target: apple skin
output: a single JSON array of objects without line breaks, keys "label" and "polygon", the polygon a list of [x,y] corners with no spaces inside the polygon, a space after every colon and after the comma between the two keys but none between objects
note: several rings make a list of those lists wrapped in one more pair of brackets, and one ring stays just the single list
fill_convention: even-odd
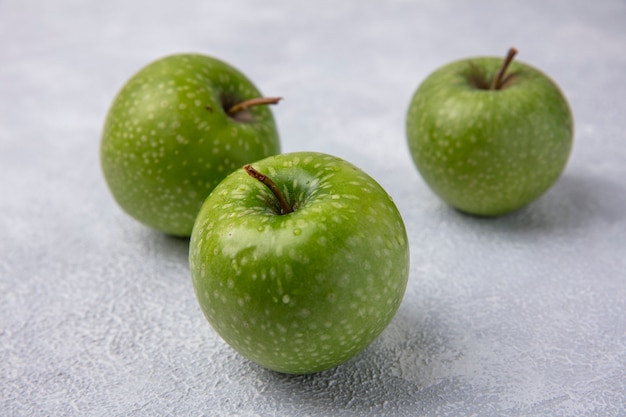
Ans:
[{"label": "apple skin", "polygon": [[554,184],[565,168],[573,144],[573,119],[568,103],[557,85],[542,72],[526,64],[515,61],[510,64],[507,74],[513,74],[511,81],[498,90],[493,90],[477,87],[477,79],[492,80],[502,65],[502,58],[480,57],[457,61],[440,68],[426,78],[414,93],[406,119],[407,140],[414,163],[427,184],[439,197],[457,209],[474,215],[489,216],[505,214],[525,206],[538,198]]},{"label": "apple skin", "polygon": [[101,166],[108,186],[119,206],[131,216],[150,227],[171,235],[190,236],[196,216],[204,200],[215,186],[228,174],[242,165],[280,152],[280,143],[272,113],[267,106],[251,107],[233,117],[228,115],[225,109],[239,102],[262,96],[256,87],[238,70],[215,58],[197,54],[178,54],[165,57],[150,63],[133,76],[118,93],[108,113],[101,138]]},{"label": "apple skin", "polygon": [[295,212],[280,215],[273,195],[265,185],[250,176],[242,169],[235,171],[217,186],[206,200],[196,220],[190,243],[190,268],[196,296],[207,320],[225,341],[242,355],[266,368],[283,373],[308,374],[331,368],[349,359],[365,348],[383,331],[397,311],[405,292],[409,269],[409,250],[407,236],[401,215],[385,190],[363,171],[343,160],[326,154],[299,152],[270,157],[252,164],[254,168],[273,179],[289,201],[295,202]]}]

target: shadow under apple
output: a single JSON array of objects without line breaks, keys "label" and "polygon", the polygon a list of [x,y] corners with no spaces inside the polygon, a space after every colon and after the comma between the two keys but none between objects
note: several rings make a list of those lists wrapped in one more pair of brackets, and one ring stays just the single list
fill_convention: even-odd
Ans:
[{"label": "shadow under apple", "polygon": [[444,398],[436,393],[447,385],[456,384],[449,378],[433,379],[433,367],[437,367],[436,359],[432,360],[430,350],[445,342],[438,325],[435,321],[429,320],[422,322],[413,313],[401,308],[389,327],[367,348],[351,360],[331,370],[309,375],[291,375],[278,373],[257,367],[258,377],[266,382],[266,395],[274,397],[271,401],[290,401],[296,407],[304,412],[312,412],[323,415],[376,415],[385,414],[398,416],[407,415],[413,416],[428,409],[437,408],[437,402],[442,402]]},{"label": "shadow under apple", "polygon": [[[155,256],[159,258],[159,263],[173,264],[184,267],[187,271],[189,270],[188,259],[190,238],[168,235],[141,225],[137,225],[134,231],[138,235],[136,243],[144,253],[142,256],[154,257]],[[189,279],[189,276],[184,277]]]},{"label": "shadow under apple", "polygon": [[536,201],[512,213],[496,217],[480,217],[471,215],[449,208],[448,210],[460,213],[459,220],[473,228],[477,227],[486,229],[494,232],[513,233],[566,234],[589,230],[598,226],[615,224],[623,222],[626,218],[626,186],[603,177],[586,174],[572,173],[565,173],[553,187]]}]

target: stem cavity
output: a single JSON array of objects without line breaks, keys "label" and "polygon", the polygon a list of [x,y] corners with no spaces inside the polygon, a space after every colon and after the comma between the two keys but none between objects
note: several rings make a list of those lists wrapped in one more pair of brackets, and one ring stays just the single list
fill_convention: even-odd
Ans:
[{"label": "stem cavity", "polygon": [[287,201],[284,195],[274,181],[270,178],[253,168],[250,164],[247,164],[243,167],[246,172],[249,175],[253,178],[259,181],[269,188],[275,197],[278,202],[280,209],[280,214],[282,215],[291,213],[294,211],[291,205]]},{"label": "stem cavity", "polygon": [[493,80],[490,87],[491,90],[498,90],[502,88],[511,78],[514,74],[505,75],[506,71],[513,60],[518,51],[515,47],[511,47],[508,52],[496,76]]}]

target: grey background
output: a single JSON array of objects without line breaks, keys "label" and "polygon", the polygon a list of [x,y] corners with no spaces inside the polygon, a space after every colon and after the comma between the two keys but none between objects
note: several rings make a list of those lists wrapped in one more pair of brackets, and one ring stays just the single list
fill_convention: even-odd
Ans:
[{"label": "grey background", "polygon": [[[622,1],[316,1],[70,1],[0,0],[0,415],[328,416],[332,415],[449,416],[626,415],[626,3]],[[392,323],[369,348],[343,366],[317,375],[293,377],[266,371],[237,355],[220,340],[204,319],[194,297],[187,264],[187,242],[150,231],[121,212],[110,196],[98,167],[99,137],[105,114],[117,90],[139,68],[162,55],[189,51],[210,54],[230,62],[249,76],[265,94],[286,97],[274,110],[285,151],[312,150],[336,154],[365,169],[389,191],[404,216],[411,243],[411,273],[405,299]],[[503,55],[511,45],[520,49],[518,59],[539,67],[557,81],[570,101],[576,121],[575,147],[565,174],[538,202],[509,216],[486,220],[468,217],[446,207],[427,188],[410,161],[404,137],[404,116],[414,89],[431,71],[452,60],[475,55]]]}]

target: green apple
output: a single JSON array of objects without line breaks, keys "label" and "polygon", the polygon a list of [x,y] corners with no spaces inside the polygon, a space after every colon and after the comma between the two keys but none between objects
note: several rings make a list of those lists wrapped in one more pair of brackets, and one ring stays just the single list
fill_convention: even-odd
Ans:
[{"label": "green apple", "polygon": [[276,103],[279,98],[263,98],[252,82],[236,69],[218,59],[197,54],[178,54],[159,59],[147,65],[131,78],[116,96],[107,116],[101,140],[101,164],[104,176],[115,199],[122,209],[145,225],[172,235],[189,236],[197,214],[204,200],[215,186],[232,171],[246,163],[255,161],[281,152],[276,126],[271,112],[265,104]]},{"label": "green apple", "polygon": [[297,374],[311,373],[331,368],[351,358],[371,343],[389,323],[400,305],[407,283],[409,267],[409,248],[403,220],[391,198],[379,184],[360,169],[339,158],[320,153],[300,152],[270,157],[235,171],[218,185],[206,200],[195,223],[190,244],[190,267],[195,293],[206,318],[221,337],[240,354],[265,367],[279,372]]},{"label": "green apple", "polygon": [[573,119],[568,103],[557,85],[542,72],[526,64],[512,61],[517,51],[512,47],[506,58],[484,57],[460,60],[439,68],[424,80],[413,96],[406,119],[407,140],[414,163],[430,188],[446,202],[462,211],[483,216],[499,215],[513,211],[534,201],[554,184],[564,169],[571,151],[573,139]]}]

